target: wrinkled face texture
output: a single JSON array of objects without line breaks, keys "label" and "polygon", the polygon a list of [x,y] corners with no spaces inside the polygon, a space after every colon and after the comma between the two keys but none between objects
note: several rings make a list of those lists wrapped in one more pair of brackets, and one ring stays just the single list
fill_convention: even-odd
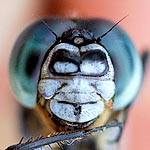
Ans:
[{"label": "wrinkled face texture", "polygon": [[72,43],[68,42],[61,42],[55,45],[50,51],[41,69],[41,74],[40,79],[38,85],[38,92],[40,96],[45,100],[47,111],[52,115],[53,115],[60,120],[63,120],[63,125],[82,124],[88,126],[94,122],[103,112],[111,100],[111,103],[115,92],[114,73],[114,69],[110,58],[106,50],[102,45],[95,43],[88,43],[84,44],[85,37],[77,36],[73,37]]}]

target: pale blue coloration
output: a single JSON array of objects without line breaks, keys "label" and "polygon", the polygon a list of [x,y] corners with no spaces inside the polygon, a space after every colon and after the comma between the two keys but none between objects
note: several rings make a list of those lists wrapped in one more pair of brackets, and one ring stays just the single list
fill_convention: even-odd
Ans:
[{"label": "pale blue coloration", "polygon": [[[24,105],[28,107],[34,107],[36,103],[37,89],[37,84],[39,77],[40,70],[45,54],[55,41],[55,37],[45,25],[40,21],[38,21],[32,25],[27,28],[19,37],[13,49],[10,62],[10,77],[13,89],[15,93],[18,100]],[[141,83],[143,74],[143,70],[140,56],[139,55],[131,40],[125,32],[117,26],[101,40],[101,44],[105,47],[113,63],[115,71],[115,76],[116,92],[114,100],[115,100],[115,105],[114,110],[120,110],[128,106],[135,98],[138,93]],[[57,18],[57,19],[52,18],[47,20],[48,24],[53,31],[59,36],[65,31],[71,28],[84,28],[92,32],[96,38],[100,37],[103,34],[115,24],[102,19],[73,20],[61,19]]]}]

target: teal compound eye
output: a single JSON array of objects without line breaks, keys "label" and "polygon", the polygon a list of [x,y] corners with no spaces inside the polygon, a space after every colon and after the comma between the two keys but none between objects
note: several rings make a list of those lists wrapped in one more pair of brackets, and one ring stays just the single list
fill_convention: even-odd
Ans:
[{"label": "teal compound eye", "polygon": [[[112,148],[112,144],[118,143],[121,136],[126,118],[126,114],[132,103],[137,95],[143,79],[143,67],[142,60],[132,41],[128,35],[118,24],[122,19],[118,22],[116,24],[104,19],[75,19],[53,18],[46,18],[48,19],[38,21],[32,24],[24,30],[18,38],[13,48],[10,59],[9,69],[11,85],[18,101],[24,106],[30,108],[35,108],[39,114],[35,116],[35,120],[25,120],[30,123],[41,119],[42,122],[41,128],[35,127],[32,135],[37,133],[37,129],[42,134],[45,127],[49,130],[48,131],[44,130],[45,140],[39,138],[30,142],[22,143],[21,142],[14,147],[20,146],[26,148],[46,145],[50,145],[54,142],[59,144],[59,141],[65,141],[62,139],[75,139],[80,139],[85,137],[86,131],[89,133],[103,131],[106,127],[108,130],[98,135],[98,144],[103,150],[108,141],[110,142],[108,150]],[[64,133],[63,136],[59,135],[49,137],[49,132]],[[26,128],[30,130],[30,125],[24,123]],[[80,131],[75,133],[79,135],[75,138],[74,137],[74,131]],[[116,120],[120,122],[111,123]],[[114,136],[110,137],[110,132]],[[70,134],[66,134],[68,130]],[[92,137],[91,139],[96,139]]]},{"label": "teal compound eye", "polygon": [[[37,105],[38,88],[38,84],[41,74],[42,67],[48,56],[53,48],[61,44],[62,48],[64,49],[62,42],[67,44],[65,45],[71,49],[63,50],[63,52],[55,52],[53,56],[57,57],[60,61],[56,61],[53,57],[52,65],[52,69],[50,64],[49,67],[48,73],[52,71],[53,76],[65,75],[73,76],[89,74],[93,76],[93,77],[98,76],[102,81],[103,76],[111,77],[106,75],[109,71],[110,66],[105,62],[108,62],[108,56],[111,61],[114,71],[114,79],[112,78],[115,84],[114,105],[114,110],[121,110],[127,107],[133,101],[135,97],[138,93],[142,80],[143,75],[143,71],[141,59],[133,43],[130,38],[124,30],[117,26],[110,32],[106,36],[102,37],[99,42],[97,39],[112,27],[115,23],[102,19],[70,19],[54,18],[45,19],[46,23],[47,21],[48,28],[41,20],[34,23],[25,29],[18,38],[14,46],[11,54],[9,67],[10,71],[10,79],[12,87],[18,101],[22,104],[27,107],[33,108]],[[96,51],[94,53],[88,52],[88,54],[83,50],[82,52],[80,47],[85,47],[93,43],[102,46],[106,52],[100,53]],[[94,66],[96,66],[94,61],[87,61],[92,54],[93,59],[101,60],[98,67],[102,66],[100,70],[95,70]],[[68,31],[72,29],[82,29],[82,33],[77,30],[72,33],[72,37]],[[56,38],[54,34],[48,29],[50,28],[60,38]],[[108,91],[107,88],[102,92],[109,93],[109,89]],[[63,68],[65,65],[66,69],[59,69],[59,65]],[[88,65],[90,65],[91,69],[90,71],[85,69],[88,69]],[[64,71],[68,69],[70,70],[64,74]],[[63,55],[65,59],[59,57]],[[80,35],[84,34],[84,38]],[[91,66],[89,62],[93,63]],[[74,50],[79,52],[73,52]],[[82,65],[78,65],[81,63],[82,61]]]}]

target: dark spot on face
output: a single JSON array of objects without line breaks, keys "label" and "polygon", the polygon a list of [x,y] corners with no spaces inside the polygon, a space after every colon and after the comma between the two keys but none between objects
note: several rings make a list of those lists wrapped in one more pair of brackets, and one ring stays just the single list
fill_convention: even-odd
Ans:
[{"label": "dark spot on face", "polygon": [[26,62],[26,66],[25,67],[26,73],[29,77],[34,75],[34,73],[36,69],[39,59],[40,55],[37,53],[33,53],[29,55],[27,61]]},{"label": "dark spot on face", "polygon": [[79,104],[73,104],[73,105],[75,108],[74,115],[77,116],[80,114],[81,114],[81,105]]}]

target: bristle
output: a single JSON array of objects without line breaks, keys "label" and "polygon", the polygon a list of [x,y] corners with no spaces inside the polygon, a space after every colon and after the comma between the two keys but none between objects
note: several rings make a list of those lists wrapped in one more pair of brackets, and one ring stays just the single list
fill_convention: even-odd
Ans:
[{"label": "bristle", "polygon": [[116,23],[109,29],[103,34],[99,37],[98,36],[97,41],[99,41],[109,33],[123,20],[129,15],[127,15],[121,19]]},{"label": "bristle", "polygon": [[40,148],[44,146],[48,146],[52,149],[53,149],[52,146],[53,144],[57,144],[60,148],[63,145],[71,145],[76,141],[80,140],[92,134],[95,134],[101,132],[105,132],[103,131],[109,128],[117,127],[122,128],[123,124],[123,123],[118,122],[114,122],[103,126],[102,126],[87,130],[76,131],[72,132],[64,132],[66,133],[59,132],[52,134],[48,134],[46,137],[42,136],[37,137],[33,139],[33,138],[28,139],[26,142],[22,143],[22,141],[15,145],[9,147],[9,150],[10,150],[11,147],[11,150],[24,150],[31,149]]}]

